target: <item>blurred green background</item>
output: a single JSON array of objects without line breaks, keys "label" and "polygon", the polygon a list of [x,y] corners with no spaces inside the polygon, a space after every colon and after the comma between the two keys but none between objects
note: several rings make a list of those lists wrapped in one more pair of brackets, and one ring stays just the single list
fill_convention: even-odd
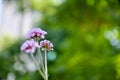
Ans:
[{"label": "blurred green background", "polygon": [[[27,8],[28,9],[32,12],[36,11],[43,16],[41,17],[43,18],[38,18],[37,22],[31,27],[39,27],[48,32],[48,34],[46,38],[50,40],[54,45],[54,51],[53,51],[48,54],[48,58],[49,80],[120,80],[120,0],[5,0],[8,4],[12,2],[13,2],[17,5],[17,9],[20,14],[23,15]],[[9,35],[8,37],[3,38],[0,38],[0,43],[1,47],[0,52],[0,80],[42,80],[42,79],[38,72],[37,72],[29,59],[27,54],[21,52],[20,49],[21,44],[25,41],[25,37],[20,37],[16,39],[11,39]]]}]

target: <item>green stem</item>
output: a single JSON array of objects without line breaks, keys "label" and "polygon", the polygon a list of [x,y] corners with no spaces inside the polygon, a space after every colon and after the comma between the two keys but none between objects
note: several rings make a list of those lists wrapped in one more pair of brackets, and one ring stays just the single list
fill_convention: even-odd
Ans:
[{"label": "green stem", "polygon": [[45,75],[44,74],[41,70],[40,68],[33,55],[33,53],[30,53],[30,55],[32,59],[38,70],[41,76],[45,79]]},{"label": "green stem", "polygon": [[38,54],[40,58],[40,63],[42,67],[42,70],[45,74],[44,62],[43,64],[43,59],[40,49],[38,47]]},{"label": "green stem", "polygon": [[47,62],[47,51],[45,47],[45,74],[46,80],[48,80],[48,75]]}]

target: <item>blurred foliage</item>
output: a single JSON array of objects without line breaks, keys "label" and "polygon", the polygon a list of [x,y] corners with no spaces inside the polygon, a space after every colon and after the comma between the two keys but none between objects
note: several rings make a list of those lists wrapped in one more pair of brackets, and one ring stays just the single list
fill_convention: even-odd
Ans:
[{"label": "blurred foliage", "polygon": [[[11,36],[3,35],[4,36],[0,38],[0,44],[1,42],[0,47],[0,52],[3,48],[7,48],[8,47],[16,41],[14,40],[13,39]],[[8,43],[5,43],[6,42]]]},{"label": "blurred foliage", "polygon": [[[49,80],[103,80],[119,80],[120,78],[120,26],[119,21],[120,23],[120,0],[29,0],[29,2],[25,2],[25,0],[19,0],[16,4],[18,5],[21,12],[27,8],[34,12],[35,11],[42,13],[42,22],[38,21],[35,25],[40,27],[48,32],[47,39],[51,40],[53,42],[54,46],[54,54],[58,56],[53,60],[52,61],[48,60],[49,72]],[[37,71],[33,72],[27,71],[25,72],[23,71],[28,69],[25,67],[25,63],[20,58],[21,54],[25,54],[20,52],[20,46],[24,40],[20,40],[18,41],[1,51],[0,58],[0,80],[4,79],[9,76],[7,74],[12,73],[16,76],[16,80],[40,80],[41,77],[39,75]],[[19,63],[24,66],[18,70],[14,70],[14,66],[16,62],[20,62]],[[23,7],[23,3],[28,5],[26,6],[28,7]],[[25,69],[23,70],[20,69]]]}]

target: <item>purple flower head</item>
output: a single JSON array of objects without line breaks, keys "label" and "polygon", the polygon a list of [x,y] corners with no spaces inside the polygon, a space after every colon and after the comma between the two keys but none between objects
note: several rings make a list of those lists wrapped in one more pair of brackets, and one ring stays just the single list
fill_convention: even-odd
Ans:
[{"label": "purple flower head", "polygon": [[34,28],[30,30],[27,35],[26,38],[31,39],[36,38],[40,38],[44,39],[46,34],[47,34],[47,32],[39,28]]},{"label": "purple flower head", "polygon": [[45,50],[45,47],[48,51],[53,50],[53,45],[50,41],[46,40],[44,40],[40,42],[40,48],[42,48],[42,50]]},{"label": "purple flower head", "polygon": [[21,51],[23,51],[27,53],[34,53],[36,48],[39,47],[38,43],[36,42],[32,39],[33,40],[29,40],[25,41],[21,47]]}]

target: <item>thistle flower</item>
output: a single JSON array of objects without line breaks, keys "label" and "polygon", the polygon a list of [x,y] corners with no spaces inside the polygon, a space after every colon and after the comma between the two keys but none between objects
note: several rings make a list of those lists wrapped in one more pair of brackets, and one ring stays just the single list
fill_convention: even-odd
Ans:
[{"label": "thistle flower", "polygon": [[21,47],[21,51],[23,51],[27,53],[34,53],[37,47],[39,47],[38,43],[36,42],[32,39],[33,40],[29,40],[25,41]]},{"label": "thistle flower", "polygon": [[45,47],[48,51],[53,50],[53,45],[50,41],[46,40],[44,40],[40,42],[40,48],[42,48],[42,50],[45,50]]},{"label": "thistle flower", "polygon": [[39,28],[34,28],[30,30],[27,35],[26,38],[31,39],[36,38],[40,38],[44,39],[46,34],[47,34],[47,32]]}]

